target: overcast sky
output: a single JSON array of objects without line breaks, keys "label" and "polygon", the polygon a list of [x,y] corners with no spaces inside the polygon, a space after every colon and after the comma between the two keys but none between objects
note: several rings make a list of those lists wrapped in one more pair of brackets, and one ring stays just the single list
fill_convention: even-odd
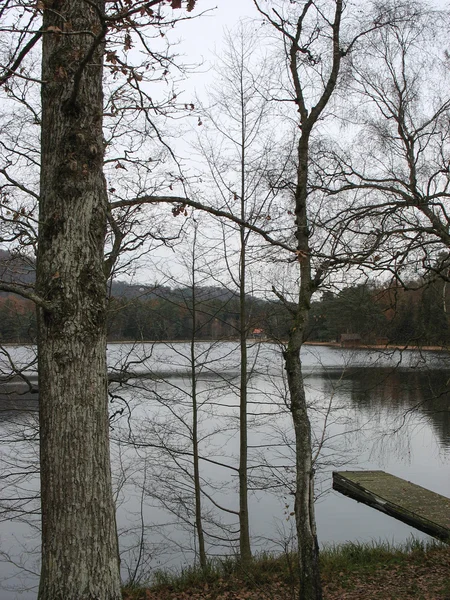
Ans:
[{"label": "overcast sky", "polygon": [[[195,92],[204,100],[205,96],[204,92],[214,75],[210,70],[216,59],[216,53],[220,56],[224,43],[224,36],[225,30],[233,30],[238,24],[241,19],[257,19],[259,15],[252,0],[198,0],[194,14],[199,16],[184,22],[179,22],[168,35],[169,40],[176,45],[173,49],[176,54],[180,55],[180,62],[192,65],[202,65],[192,70],[185,81],[180,81],[177,87],[179,92],[184,90],[185,94],[181,97],[183,102],[195,102]],[[190,152],[186,145],[188,140],[186,136],[178,139],[176,151],[179,156],[186,157]],[[448,0],[433,0],[428,4],[441,9],[448,7]],[[170,251],[162,249],[160,258],[173,257]],[[160,252],[155,252],[152,257],[158,256]],[[178,11],[174,11],[174,17],[178,16]],[[194,117],[193,125],[195,130],[196,121]]]},{"label": "overcast sky", "polygon": [[182,84],[182,88],[190,91],[197,90],[199,94],[210,78],[208,71],[213,61],[215,52],[219,54],[223,42],[225,30],[232,30],[238,23],[240,19],[253,18],[259,16],[252,0],[199,0],[194,14],[201,16],[185,22],[178,23],[170,35],[170,39],[174,42],[181,42],[175,52],[184,55],[183,62],[202,65]]}]

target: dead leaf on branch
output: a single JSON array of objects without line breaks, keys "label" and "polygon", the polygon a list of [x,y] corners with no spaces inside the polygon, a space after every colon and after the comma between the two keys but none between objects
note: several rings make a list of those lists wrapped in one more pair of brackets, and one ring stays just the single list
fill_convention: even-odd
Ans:
[{"label": "dead leaf on branch", "polygon": [[[172,9],[181,9],[182,7],[182,0],[167,0],[170,2]],[[193,10],[195,6],[196,0],[188,0],[187,3],[187,12],[191,12]]]},{"label": "dead leaf on branch", "polygon": [[106,52],[106,61],[112,63],[112,64],[116,64],[118,60],[118,59],[117,55],[115,51],[110,51]]},{"label": "dead leaf on branch", "polygon": [[126,33],[124,39],[124,50],[127,51],[131,49],[132,47],[132,39],[130,34],[128,33]]},{"label": "dead leaf on branch", "polygon": [[304,260],[308,257],[308,253],[302,250],[297,250],[295,253],[299,262],[301,262]]}]

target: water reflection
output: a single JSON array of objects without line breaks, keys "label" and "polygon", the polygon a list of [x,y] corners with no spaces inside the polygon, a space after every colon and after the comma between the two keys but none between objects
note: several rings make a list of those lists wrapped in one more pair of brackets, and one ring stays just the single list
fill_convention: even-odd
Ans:
[{"label": "water reflection", "polygon": [[327,393],[335,393],[337,386],[340,394],[348,397],[354,409],[376,415],[381,409],[391,417],[391,427],[393,431],[408,424],[412,415],[421,417],[431,425],[443,448],[450,448],[450,405],[449,372],[441,369],[428,369],[419,370],[404,368],[356,367],[347,369],[344,373],[336,371],[327,372]]},{"label": "water reflection", "polygon": [[[314,428],[316,449],[321,448],[319,487],[323,493],[317,506],[319,540],[323,542],[387,538],[402,541],[415,531],[411,528],[331,491],[331,471],[336,468],[383,469],[450,496],[446,459],[450,444],[450,370],[447,355],[427,353],[354,351],[347,349],[308,347],[302,356],[306,374],[305,380]],[[112,431],[112,458],[119,503],[118,516],[119,527],[130,532],[138,521],[143,496],[146,526],[151,533],[151,551],[161,560],[161,547],[172,564],[192,556],[183,553],[192,541],[192,531],[187,531],[157,503],[158,483],[167,481],[173,489],[164,448],[155,445],[156,433],[162,442],[177,443],[180,453],[189,434],[176,428],[182,416],[189,425],[190,404],[186,357],[180,344],[174,348],[142,344],[138,346],[117,345],[109,349],[110,365],[121,371],[126,360],[159,374],[159,378],[136,379],[125,385],[113,384],[117,400],[111,405],[112,413],[117,412]],[[259,370],[251,380],[251,464],[260,466],[251,473],[260,488],[271,481],[261,467],[265,462],[286,489],[255,490],[250,499],[251,524],[254,543],[276,542],[280,531],[290,527],[285,506],[293,501],[289,491],[292,461],[292,430],[285,402],[285,389],[279,348],[267,344],[251,348]],[[238,383],[236,345],[213,346],[208,353],[210,362],[199,385],[202,403],[201,430],[206,441],[201,450],[217,463],[202,464],[202,478],[211,484],[215,498],[231,508],[236,508],[236,477],[216,465],[228,461],[232,465],[237,464],[237,398],[233,391]],[[37,401],[29,397],[4,396],[0,401],[0,448],[3,472],[15,468],[20,480],[9,477],[2,480],[0,499],[6,516],[15,499],[30,498],[30,505],[15,504],[21,527],[27,510],[38,519],[35,501],[38,478],[36,469],[38,449],[36,419]],[[19,528],[4,522],[0,538],[12,547]],[[182,464],[189,476],[190,455],[175,454],[171,457]],[[179,546],[179,557],[167,556],[168,543]],[[0,598],[11,600],[17,596],[3,590]],[[22,349],[18,354],[26,365],[29,358]],[[181,486],[185,483],[173,469],[173,476]],[[22,476],[31,467],[35,471],[31,477]],[[36,597],[32,592],[19,597],[23,599]],[[215,519],[214,506],[205,507]],[[142,441],[141,447],[133,446],[132,441]],[[209,350],[203,342],[198,349]],[[186,503],[191,489],[186,487]],[[22,541],[30,534],[21,532]]]}]

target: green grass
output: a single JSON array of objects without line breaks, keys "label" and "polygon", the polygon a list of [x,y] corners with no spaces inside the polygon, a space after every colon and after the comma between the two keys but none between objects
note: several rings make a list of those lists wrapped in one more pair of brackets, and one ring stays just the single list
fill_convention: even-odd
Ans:
[{"label": "green grass", "polygon": [[[204,570],[196,566],[189,566],[176,571],[156,571],[152,573],[146,586],[156,591],[166,589],[177,592],[201,588],[207,584],[210,590],[216,587],[231,589],[243,586],[251,589],[277,581],[290,587],[297,584],[296,569],[297,557],[295,553],[276,555],[269,553],[261,553],[256,555],[250,564],[243,566],[236,557],[231,556],[221,559],[212,559]],[[396,565],[400,566],[413,558],[420,563],[426,553],[443,546],[437,542],[427,543],[413,539],[400,546],[394,545],[382,541],[369,543],[350,543],[324,546],[321,551],[321,563],[322,577],[325,581],[338,580],[344,582],[356,574],[371,574],[381,567],[386,568]],[[142,588],[136,587],[135,589],[125,588],[129,598],[141,598]]]},{"label": "green grass", "polygon": [[367,543],[354,542],[338,545],[326,545],[321,552],[321,566],[323,576],[330,577],[340,572],[352,573],[356,571],[365,571],[370,572],[378,568],[382,565],[387,566],[403,563],[413,555],[421,556],[433,549],[446,546],[437,542],[424,542],[413,538],[402,545],[394,545],[384,541],[374,541]]},{"label": "green grass", "polygon": [[231,556],[219,559],[215,559],[208,562],[207,567],[203,570],[197,566],[189,566],[177,571],[157,571],[152,574],[150,584],[153,588],[168,587],[176,591],[180,591],[193,587],[200,587],[206,583],[212,587],[216,582],[221,584],[225,578],[228,582],[237,581],[252,585],[259,585],[272,580],[276,577],[290,583],[292,579],[292,573],[295,568],[293,562],[297,559],[291,555],[276,556],[269,553],[260,553],[247,565],[242,565],[237,557]]},{"label": "green grass", "polygon": [[351,567],[368,566],[386,561],[391,563],[401,561],[405,556],[415,552],[425,553],[426,551],[440,545],[437,543],[428,543],[418,540],[411,540],[401,545],[394,545],[384,541],[373,541],[368,543],[354,542],[350,542],[339,545],[327,545],[322,549],[321,554],[322,568],[326,571],[342,567],[348,568]]}]

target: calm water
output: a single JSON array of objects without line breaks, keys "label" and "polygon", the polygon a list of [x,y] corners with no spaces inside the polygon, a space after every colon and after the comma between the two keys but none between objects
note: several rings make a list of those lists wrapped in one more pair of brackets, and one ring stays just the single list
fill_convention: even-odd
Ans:
[{"label": "calm water", "polygon": [[[425,535],[330,490],[332,469],[382,469],[449,496],[450,412],[448,385],[450,374],[450,358],[442,353],[352,351],[323,347],[307,347],[302,354],[317,455],[317,515],[319,539],[323,544],[351,540],[387,539],[399,543],[412,536],[426,539]],[[190,367],[188,345],[110,345],[109,364],[116,376],[125,370],[130,378],[126,384],[111,383],[112,460],[121,537],[123,577],[162,567],[191,563],[195,557],[195,539],[193,534],[191,461],[192,388],[188,373]],[[249,501],[254,549],[281,549],[292,536],[293,441],[280,353],[277,348],[265,343],[249,347],[254,370],[250,378],[249,459],[252,493]],[[236,537],[236,518],[232,513],[219,510],[219,506],[231,511],[237,510],[236,467],[238,462],[237,393],[239,363],[236,345],[200,343],[195,346],[200,378],[197,387],[202,479],[205,492],[203,503],[210,554],[225,554]],[[3,400],[0,406],[1,502],[0,544],[4,561],[0,566],[2,599],[35,599],[39,541],[36,459],[37,455],[36,400]],[[33,376],[33,351],[29,348],[13,348],[12,355]],[[138,561],[141,538],[144,544],[146,561]]]}]

